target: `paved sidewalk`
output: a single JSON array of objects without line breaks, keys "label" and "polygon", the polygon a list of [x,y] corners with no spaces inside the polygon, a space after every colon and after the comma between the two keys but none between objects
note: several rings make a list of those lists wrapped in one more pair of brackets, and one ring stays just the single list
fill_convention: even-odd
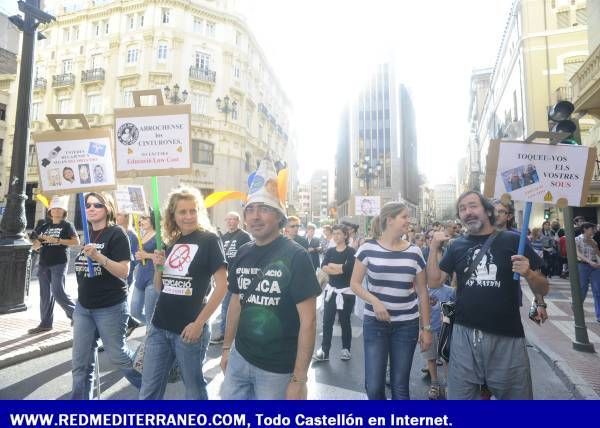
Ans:
[{"label": "paved sidewalk", "polygon": [[600,324],[596,320],[591,289],[584,303],[584,314],[590,342],[594,345],[596,352],[592,353],[581,352],[573,349],[572,342],[575,338],[570,286],[569,280],[557,279],[552,278],[550,282],[550,292],[545,299],[548,305],[548,321],[540,326],[528,320],[528,310],[533,296],[529,287],[525,285],[522,287],[524,294],[521,312],[526,336],[530,343],[537,347],[551,363],[567,380],[572,386],[577,394],[584,399],[600,399]]},{"label": "paved sidewalk", "polygon": [[[30,294],[26,299],[27,311],[0,315],[0,369],[30,359],[70,347],[72,343],[72,334],[70,321],[58,304],[55,305],[53,330],[43,333],[32,335],[27,333],[28,329],[35,327],[39,324],[40,319],[39,306],[39,282],[35,279],[30,282],[29,290]],[[71,274],[67,276],[66,286],[68,293],[72,296],[77,296],[77,286],[75,276]]]}]

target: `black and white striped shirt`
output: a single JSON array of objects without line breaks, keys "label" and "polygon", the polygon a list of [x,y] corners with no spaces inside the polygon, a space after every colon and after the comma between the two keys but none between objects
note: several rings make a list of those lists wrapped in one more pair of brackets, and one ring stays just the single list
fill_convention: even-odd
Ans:
[{"label": "black and white striped shirt", "polygon": [[[420,249],[413,244],[404,251],[392,251],[384,248],[375,240],[368,240],[357,250],[356,257],[367,269],[368,291],[374,295],[381,301],[388,311],[392,322],[413,320],[419,317],[417,297],[413,283],[416,275],[425,268],[425,262]],[[372,305],[366,302],[364,312],[365,316],[375,317]]]}]

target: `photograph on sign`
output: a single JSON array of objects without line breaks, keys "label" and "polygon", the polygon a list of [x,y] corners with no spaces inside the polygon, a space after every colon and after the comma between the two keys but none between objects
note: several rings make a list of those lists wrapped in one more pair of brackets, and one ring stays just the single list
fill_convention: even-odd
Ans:
[{"label": "photograph on sign", "polygon": [[[126,116],[116,117],[115,122],[116,170],[118,176],[136,176],[169,175],[173,173],[180,173],[184,170],[191,169],[190,124],[190,118],[188,113],[152,115],[143,116],[140,112],[140,116]],[[164,107],[152,107],[156,109],[169,109],[169,105]],[[130,111],[135,109],[125,109]]]},{"label": "photograph on sign", "polygon": [[485,190],[486,196],[498,198],[507,193],[516,201],[556,204],[558,200],[565,199],[570,206],[584,206],[596,156],[595,149],[585,146],[560,144],[556,145],[495,140],[490,143],[487,164]]},{"label": "photograph on sign", "polygon": [[124,213],[144,215],[147,214],[147,208],[145,194],[143,186],[139,185],[119,185],[115,192],[115,198],[117,206],[117,210]]},{"label": "photograph on sign", "polygon": [[355,215],[370,216],[374,216],[379,215],[380,211],[380,196],[356,196],[355,201]]},{"label": "photograph on sign", "polygon": [[36,146],[38,159],[39,177],[42,190],[46,193],[74,193],[93,189],[114,187],[116,185],[110,140],[107,136],[91,138],[67,140],[63,141],[36,141]]}]

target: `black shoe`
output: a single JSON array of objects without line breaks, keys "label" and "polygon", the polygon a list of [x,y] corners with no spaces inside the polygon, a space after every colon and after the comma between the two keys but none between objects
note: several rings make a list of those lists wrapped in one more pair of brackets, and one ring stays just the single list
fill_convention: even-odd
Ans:
[{"label": "black shoe", "polygon": [[34,328],[28,330],[28,334],[37,334],[47,332],[52,330],[54,328],[50,327],[46,327],[38,326]]},{"label": "black shoe", "polygon": [[136,328],[140,327],[142,323],[133,317],[129,316],[127,324],[126,337],[129,337],[133,332]]}]

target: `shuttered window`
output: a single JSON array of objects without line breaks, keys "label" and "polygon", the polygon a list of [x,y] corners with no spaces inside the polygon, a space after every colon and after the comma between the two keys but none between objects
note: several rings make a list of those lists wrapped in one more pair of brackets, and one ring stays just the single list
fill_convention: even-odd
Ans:
[{"label": "shuttered window", "polygon": [[570,27],[570,19],[569,12],[568,10],[566,11],[558,12],[557,15],[557,24],[558,28],[565,28]]}]

